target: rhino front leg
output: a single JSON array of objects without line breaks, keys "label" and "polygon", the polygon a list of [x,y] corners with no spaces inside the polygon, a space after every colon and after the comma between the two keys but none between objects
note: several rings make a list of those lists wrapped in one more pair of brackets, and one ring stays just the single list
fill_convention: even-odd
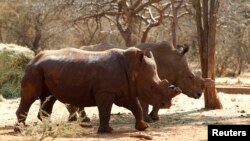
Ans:
[{"label": "rhino front leg", "polygon": [[54,96],[50,95],[51,96],[41,96],[39,97],[41,101],[40,108],[37,116],[42,122],[43,118],[47,117],[51,117],[49,116],[51,115],[53,106],[56,101],[56,98]]},{"label": "rhino front leg", "polygon": [[153,108],[149,115],[154,121],[158,121],[159,119],[158,112],[159,110],[160,109],[154,106],[153,107]]},{"label": "rhino front leg", "polygon": [[133,115],[134,115],[136,120],[135,127],[137,130],[142,131],[149,127],[147,123],[143,120],[143,113],[140,102],[139,101],[137,98],[135,98],[129,101],[132,103],[125,105],[123,104],[124,107],[132,111]]},{"label": "rhino front leg", "polygon": [[114,129],[110,127],[109,124],[111,112],[111,110],[114,99],[115,96],[109,93],[108,94],[106,93],[100,93],[102,94],[97,94],[96,99],[96,103],[98,108],[99,114],[99,118],[100,124],[98,129],[98,133],[111,133],[113,130]]}]

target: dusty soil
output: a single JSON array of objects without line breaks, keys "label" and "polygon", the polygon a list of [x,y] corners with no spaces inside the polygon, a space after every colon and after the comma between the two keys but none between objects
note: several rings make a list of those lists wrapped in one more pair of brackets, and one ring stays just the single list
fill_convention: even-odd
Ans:
[{"label": "dusty soil", "polygon": [[16,120],[15,112],[19,104],[20,99],[10,100],[6,100],[0,103],[0,140],[3,141],[21,140],[22,141],[33,140],[80,141],[114,140],[118,141],[137,140],[147,140],[144,138],[136,138],[131,136],[142,134],[150,137],[154,140],[160,141],[164,140],[175,141],[203,141],[207,140],[207,124],[250,124],[250,95],[231,94],[217,93],[223,105],[223,109],[215,110],[204,110],[204,98],[196,99],[189,98],[182,94],[178,96],[173,100],[173,106],[169,109],[164,109],[160,110],[160,121],[154,123],[150,123],[150,127],[146,131],[140,132],[134,129],[134,118],[131,112],[121,107],[113,106],[110,124],[115,130],[113,134],[97,134],[96,132],[99,124],[97,108],[95,107],[86,108],[89,117],[91,117],[93,128],[83,128],[79,126],[79,122],[68,123],[67,120],[68,113],[62,103],[58,102],[55,104],[51,118],[52,122],[41,122],[36,118],[39,107],[39,101],[36,101],[32,106],[29,112],[26,123],[30,126],[23,129],[22,133],[14,133],[13,126],[15,124]]},{"label": "dusty soil", "polygon": [[16,120],[15,112],[19,103],[19,99],[13,100],[7,100],[3,102],[0,102],[0,141],[15,140],[37,140],[41,139],[48,140],[89,140],[93,141],[98,140],[140,140],[129,136],[137,134],[145,134],[149,136],[154,140],[169,140],[171,141],[186,140],[194,141],[207,140],[207,124],[250,124],[250,95],[231,95],[219,93],[219,96],[224,108],[220,110],[203,110],[204,104],[203,98],[197,100],[189,98],[184,95],[180,95],[175,98],[173,102],[173,106],[169,109],[160,110],[160,121],[150,124],[150,128],[143,132],[139,132],[134,129],[134,119],[129,110],[113,105],[112,114],[110,125],[115,129],[114,133],[106,135],[96,133],[98,126],[98,115],[96,107],[88,108],[86,110],[89,116],[91,117],[93,126],[92,128],[81,128],[77,122],[71,123],[66,122],[68,114],[65,107],[60,102],[56,102],[51,119],[52,119],[52,123],[41,123],[36,117],[39,106],[39,101],[36,101],[31,108],[27,120],[28,127],[23,130],[22,134],[13,133],[13,125],[15,124]]}]

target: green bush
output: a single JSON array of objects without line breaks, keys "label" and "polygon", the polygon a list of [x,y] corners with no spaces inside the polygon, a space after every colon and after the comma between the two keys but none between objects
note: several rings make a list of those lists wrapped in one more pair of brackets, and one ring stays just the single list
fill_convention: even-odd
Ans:
[{"label": "green bush", "polygon": [[17,45],[11,44],[0,44],[0,95],[1,95],[5,98],[15,98],[19,97],[20,89],[20,83],[23,76],[23,74],[25,67],[28,63],[34,56],[34,52],[32,51],[26,47],[22,47]]}]

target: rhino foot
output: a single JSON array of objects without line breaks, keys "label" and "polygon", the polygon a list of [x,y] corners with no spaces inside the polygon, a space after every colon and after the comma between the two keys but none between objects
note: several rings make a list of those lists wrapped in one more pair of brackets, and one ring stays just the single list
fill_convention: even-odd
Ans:
[{"label": "rhino foot", "polygon": [[113,128],[108,126],[109,127],[99,127],[98,132],[99,133],[112,133],[113,132]]},{"label": "rhino foot", "polygon": [[22,128],[26,126],[25,123],[16,123],[14,126],[14,132],[19,133],[21,133],[22,129]]},{"label": "rhino foot", "polygon": [[149,127],[149,125],[145,122],[143,120],[141,121],[136,123],[135,128],[140,131],[142,131]]},{"label": "rhino foot", "polygon": [[152,118],[153,121],[158,121],[159,119],[159,117],[157,113],[152,112],[148,115]]},{"label": "rhino foot", "polygon": [[90,122],[90,118],[88,117],[84,117],[82,120],[82,122]]},{"label": "rhino foot", "polygon": [[144,120],[148,123],[153,123],[154,121],[149,115],[145,115],[144,118]]}]

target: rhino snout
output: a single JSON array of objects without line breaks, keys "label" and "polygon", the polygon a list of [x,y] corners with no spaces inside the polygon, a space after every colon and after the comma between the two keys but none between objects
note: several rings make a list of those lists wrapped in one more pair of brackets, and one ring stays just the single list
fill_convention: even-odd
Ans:
[{"label": "rhino snout", "polygon": [[166,104],[166,102],[162,102],[159,108],[165,109],[169,109],[171,106],[171,101],[167,102]]}]

